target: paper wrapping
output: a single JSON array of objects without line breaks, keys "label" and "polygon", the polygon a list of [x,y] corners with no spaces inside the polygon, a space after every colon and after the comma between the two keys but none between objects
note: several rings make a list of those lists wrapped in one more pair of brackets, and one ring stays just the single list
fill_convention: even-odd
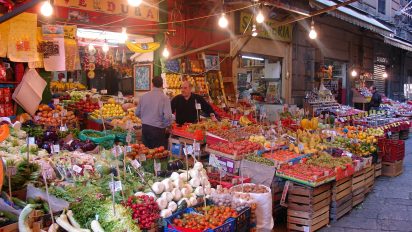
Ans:
[{"label": "paper wrapping", "polygon": [[10,22],[8,21],[5,22],[0,24],[0,57],[5,57],[7,56],[8,40],[9,33],[10,27]]},{"label": "paper wrapping", "polygon": [[56,53],[50,53],[46,56],[43,52],[44,67],[46,71],[66,71],[66,63],[64,35],[64,31],[63,26],[57,25],[43,25],[42,27],[43,41],[46,42],[53,43],[57,48]]},{"label": "paper wrapping", "polygon": [[10,28],[11,32],[8,37],[7,52],[8,57],[11,61],[18,62],[31,62],[36,61],[37,45],[37,14],[27,13],[22,13],[9,20]]},{"label": "paper wrapping", "polygon": [[[43,57],[43,56],[37,49],[36,51],[36,61],[28,63],[29,68],[44,68]],[[37,27],[37,41],[39,45],[43,40],[42,31],[41,27]]]}]

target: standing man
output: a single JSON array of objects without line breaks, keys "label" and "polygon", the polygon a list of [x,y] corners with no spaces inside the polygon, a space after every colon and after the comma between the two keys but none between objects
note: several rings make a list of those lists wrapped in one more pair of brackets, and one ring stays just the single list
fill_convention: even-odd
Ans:
[{"label": "standing man", "polygon": [[381,97],[381,96],[377,90],[376,86],[371,86],[370,89],[371,93],[373,94],[371,100],[369,104],[369,110],[379,110],[380,105],[382,100]]},{"label": "standing man", "polygon": [[[192,85],[188,80],[182,83],[181,89],[182,93],[174,97],[171,102],[172,112],[176,114],[176,124],[181,125],[187,123],[194,123],[198,122],[198,110],[203,112],[207,116],[212,118],[212,120],[216,120],[215,113],[211,106],[207,103],[203,97],[199,95],[192,92]],[[200,106],[200,109],[196,109],[196,105]]]},{"label": "standing man", "polygon": [[142,138],[144,145],[150,149],[162,146],[167,146],[166,137],[166,128],[170,126],[172,117],[171,107],[169,98],[163,93],[163,80],[160,76],[155,76],[152,81],[152,90],[140,97],[140,100],[135,112],[136,116],[140,117],[142,121]]}]

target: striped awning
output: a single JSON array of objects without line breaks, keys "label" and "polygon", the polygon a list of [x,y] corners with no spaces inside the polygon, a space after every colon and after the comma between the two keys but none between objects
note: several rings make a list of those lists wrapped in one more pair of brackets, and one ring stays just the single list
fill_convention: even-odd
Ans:
[{"label": "striped awning", "polygon": [[[336,10],[327,12],[332,16],[347,22],[351,23],[355,25],[375,32],[385,36],[389,36],[394,33],[391,29],[386,26],[370,16],[359,12],[348,7],[340,7]],[[332,6],[337,5],[334,1],[326,0],[313,0],[311,2],[320,8]]]},{"label": "striped awning", "polygon": [[396,47],[412,52],[412,44],[408,42],[398,39],[391,37],[384,36],[384,43],[389,44]]}]

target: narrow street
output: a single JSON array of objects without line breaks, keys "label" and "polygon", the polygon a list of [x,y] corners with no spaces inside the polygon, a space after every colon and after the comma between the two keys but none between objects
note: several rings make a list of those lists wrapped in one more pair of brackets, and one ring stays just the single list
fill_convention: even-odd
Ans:
[{"label": "narrow street", "polygon": [[404,171],[402,175],[393,178],[385,177],[379,177],[375,181],[375,185],[373,190],[366,198],[363,204],[360,205],[354,209],[348,214],[335,223],[331,223],[331,226],[320,231],[325,232],[344,232],[367,231],[412,231],[412,139],[406,140],[406,156],[404,162]]}]

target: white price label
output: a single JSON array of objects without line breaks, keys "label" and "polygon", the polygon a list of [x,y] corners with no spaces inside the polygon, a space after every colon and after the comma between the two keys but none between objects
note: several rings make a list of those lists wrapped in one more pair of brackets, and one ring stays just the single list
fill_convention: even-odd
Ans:
[{"label": "white price label", "polygon": [[81,173],[82,169],[80,166],[76,165],[74,165],[73,168],[74,171],[78,173]]},{"label": "white price label", "polygon": [[64,132],[68,130],[66,125],[62,126],[60,126],[60,131]]},{"label": "white price label", "polygon": [[53,99],[53,103],[54,105],[58,105],[59,104],[59,100],[60,99],[57,98]]},{"label": "white price label", "polygon": [[195,104],[196,110],[201,110],[201,104],[200,103],[197,103]]},{"label": "white price label", "polygon": [[61,112],[61,113],[64,118],[67,114],[67,110],[65,109],[64,108]]},{"label": "white price label", "polygon": [[142,166],[141,165],[138,160],[135,159],[131,161],[132,166],[136,169],[138,169]]},{"label": "white price label", "polygon": [[229,161],[228,162],[227,160],[226,165],[228,168],[233,168],[234,166],[233,162]]},{"label": "white price label", "polygon": [[131,152],[132,150],[131,146],[126,146],[125,149],[127,153]]},{"label": "white price label", "polygon": [[161,163],[154,162],[154,168],[155,172],[157,172],[161,171]]},{"label": "white price label", "polygon": [[98,102],[99,108],[102,108],[103,106],[103,102],[99,100]]},{"label": "white price label", "polygon": [[53,145],[53,153],[59,153],[60,151],[60,146],[58,143],[57,145]]},{"label": "white price label", "polygon": [[28,137],[28,144],[30,145],[34,145],[35,143],[35,138],[33,137]]},{"label": "white price label", "polygon": [[121,181],[116,181],[112,182],[109,182],[109,189],[113,192],[117,192],[122,190],[122,186]]},{"label": "white price label", "polygon": [[244,111],[244,115],[246,115],[246,116],[250,114],[250,112],[251,111],[248,110]]},{"label": "white price label", "polygon": [[299,151],[302,152],[304,149],[304,145],[301,143],[299,143],[298,146]]},{"label": "white price label", "polygon": [[40,117],[36,115],[34,118],[35,121],[37,121],[41,118]]},{"label": "white price label", "polygon": [[139,161],[142,162],[146,161],[146,155],[144,154],[140,154],[139,157]]},{"label": "white price label", "polygon": [[58,118],[59,116],[59,114],[57,113],[53,113],[53,118]]},{"label": "white price label", "polygon": [[392,132],[390,130],[387,134],[389,135],[387,136],[391,136],[392,134]]},{"label": "white price label", "polygon": [[87,170],[93,170],[93,167],[90,165],[84,165],[84,169]]}]

